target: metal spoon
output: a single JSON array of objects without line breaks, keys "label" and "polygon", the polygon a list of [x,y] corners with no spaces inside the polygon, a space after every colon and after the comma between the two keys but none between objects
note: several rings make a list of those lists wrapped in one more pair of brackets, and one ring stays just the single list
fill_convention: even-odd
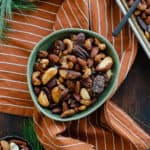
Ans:
[{"label": "metal spoon", "polygon": [[116,28],[112,33],[113,36],[117,36],[125,25],[128,20],[129,16],[130,18],[131,16],[137,7],[140,2],[140,0],[135,0],[135,1],[132,6],[128,11],[126,15],[123,17],[121,21]]}]

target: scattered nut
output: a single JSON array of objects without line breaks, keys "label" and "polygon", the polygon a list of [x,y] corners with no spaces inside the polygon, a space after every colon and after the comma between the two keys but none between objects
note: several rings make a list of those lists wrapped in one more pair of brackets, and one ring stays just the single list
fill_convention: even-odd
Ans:
[{"label": "scattered nut", "polygon": [[32,74],[32,81],[33,85],[37,86],[41,84],[41,82],[39,78],[39,77],[41,73],[38,71],[34,72]]},{"label": "scattered nut", "polygon": [[57,67],[52,67],[48,69],[47,69],[43,75],[42,78],[42,82],[44,85],[50,81],[57,73],[58,71]]},{"label": "scattered nut", "polygon": [[48,98],[44,91],[41,91],[38,97],[38,101],[40,105],[44,107],[48,107],[50,103],[49,102]]},{"label": "scattered nut", "polygon": [[80,92],[80,95],[82,99],[89,100],[91,99],[87,89],[86,88],[82,88]]},{"label": "scattered nut", "polygon": [[3,150],[10,150],[10,147],[8,142],[4,140],[0,141],[0,142],[2,149]]},{"label": "scattered nut", "polygon": [[104,71],[108,70],[112,67],[113,63],[113,62],[112,58],[108,56],[109,57],[105,57],[98,65],[97,64],[96,71]]}]

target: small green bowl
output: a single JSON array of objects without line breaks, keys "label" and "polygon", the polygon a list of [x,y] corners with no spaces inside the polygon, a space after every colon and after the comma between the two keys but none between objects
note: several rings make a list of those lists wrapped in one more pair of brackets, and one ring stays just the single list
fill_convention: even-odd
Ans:
[{"label": "small green bowl", "polygon": [[[64,29],[56,31],[52,33],[46,37],[41,40],[34,48],[30,56],[28,61],[27,72],[27,80],[30,93],[34,103],[38,110],[48,117],[55,120],[60,121],[67,121],[76,120],[84,117],[90,114],[99,108],[111,95],[117,83],[120,66],[119,59],[115,49],[114,48],[109,41],[102,36],[96,33],[89,30],[74,28],[66,28],[68,29]],[[63,39],[69,36],[70,34],[75,33],[79,33],[82,32],[86,34],[86,36],[93,37],[95,37],[106,44],[107,45],[107,49],[106,53],[113,58],[114,62],[112,70],[113,71],[113,75],[108,85],[102,94],[100,94],[100,95],[96,102],[84,111],[82,112],[80,112],[72,116],[66,118],[62,118],[58,115],[52,113],[49,109],[41,107],[38,103],[37,98],[34,92],[32,83],[31,78],[35,61],[36,61],[37,54],[39,50],[46,50],[53,44],[55,40],[62,39]]]}]

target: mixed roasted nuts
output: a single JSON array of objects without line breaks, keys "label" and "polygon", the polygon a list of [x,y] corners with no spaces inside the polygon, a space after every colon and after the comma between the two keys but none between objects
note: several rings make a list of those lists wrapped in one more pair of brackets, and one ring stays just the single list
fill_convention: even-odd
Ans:
[{"label": "mixed roasted nuts", "polygon": [[[144,32],[146,38],[150,41],[150,0],[141,0],[141,1],[138,6],[134,13],[134,14],[136,17],[136,19],[141,28]],[[135,0],[126,0],[129,7],[131,7]]]},{"label": "mixed roasted nuts", "polygon": [[69,36],[71,37],[61,40],[56,40],[52,46],[46,51],[39,51],[34,67],[34,70],[32,74],[32,82],[34,89],[34,91],[37,97],[38,102],[41,106],[51,110],[53,114],[58,114],[62,117],[67,117],[73,115],[77,113],[85,110],[91,105],[96,102],[98,95],[102,93],[105,89],[108,83],[112,76],[113,58],[107,55],[107,48],[106,44],[93,37],[88,37],[83,33],[74,34]]},{"label": "mixed roasted nuts", "polygon": [[8,140],[0,140],[0,150],[30,150],[29,146],[28,146],[27,142],[26,142],[22,140],[15,139],[12,139]]}]

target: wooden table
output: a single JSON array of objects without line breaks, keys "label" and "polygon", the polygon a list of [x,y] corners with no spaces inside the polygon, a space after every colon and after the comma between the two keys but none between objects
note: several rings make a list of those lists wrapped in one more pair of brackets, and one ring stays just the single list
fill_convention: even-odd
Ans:
[{"label": "wooden table", "polygon": [[[140,47],[139,50],[136,60],[131,70],[126,79],[119,89],[115,95],[115,96],[118,99],[114,102],[116,103],[124,110],[135,120],[143,127],[146,132],[150,134],[150,61],[143,52]],[[4,114],[0,113],[0,137],[7,135],[5,134],[14,135],[21,135],[22,129],[22,121],[28,118]]]}]

